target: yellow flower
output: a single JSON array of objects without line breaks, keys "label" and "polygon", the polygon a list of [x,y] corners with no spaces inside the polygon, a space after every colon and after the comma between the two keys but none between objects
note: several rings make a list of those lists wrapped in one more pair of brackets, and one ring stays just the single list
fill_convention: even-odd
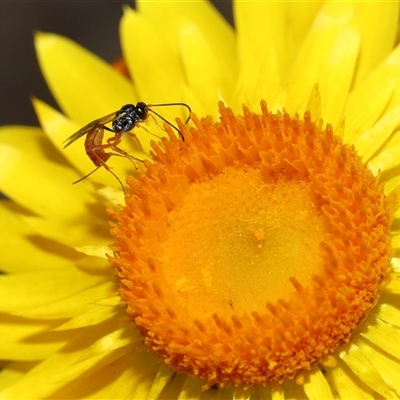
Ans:
[{"label": "yellow flower", "polygon": [[[397,398],[400,394],[400,304],[398,222],[399,195],[400,47],[396,45],[399,3],[298,3],[238,2],[234,4],[236,31],[230,28],[207,2],[139,2],[139,12],[126,8],[121,24],[122,48],[132,81],[73,43],[56,35],[37,34],[36,47],[42,70],[63,114],[35,99],[34,105],[43,130],[25,127],[0,128],[0,188],[9,198],[0,202],[1,230],[0,330],[0,398],[166,398],[313,398],[318,399]],[[152,121],[147,129],[133,129],[140,141],[127,137],[121,146],[131,155],[146,160],[137,173],[127,159],[112,157],[109,163],[119,178],[130,174],[125,207],[123,193],[114,177],[102,168],[75,187],[70,184],[94,169],[80,141],[63,150],[63,142],[85,124],[138,100],[161,103],[185,102],[196,112],[190,125],[178,123],[186,141],[182,142],[169,126],[162,142],[151,134],[165,135],[165,131]],[[171,121],[185,112],[169,106],[163,114]],[[112,246],[106,207],[112,215],[115,242]]]}]

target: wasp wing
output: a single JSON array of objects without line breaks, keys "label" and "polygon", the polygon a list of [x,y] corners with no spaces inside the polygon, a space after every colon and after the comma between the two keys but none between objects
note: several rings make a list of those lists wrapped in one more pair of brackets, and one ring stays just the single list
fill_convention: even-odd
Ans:
[{"label": "wasp wing", "polygon": [[119,111],[115,111],[115,112],[101,118],[95,120],[91,122],[79,130],[64,141],[65,145],[64,148],[68,147],[70,145],[78,139],[96,128],[101,125],[104,125],[108,123],[117,119],[121,118],[123,114],[117,116],[118,112]]}]

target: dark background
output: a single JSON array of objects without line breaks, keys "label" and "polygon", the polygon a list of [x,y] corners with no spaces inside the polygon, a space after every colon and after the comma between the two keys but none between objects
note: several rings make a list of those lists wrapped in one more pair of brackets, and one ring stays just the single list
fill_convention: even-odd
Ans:
[{"label": "dark background", "polygon": [[[53,32],[70,38],[108,62],[113,62],[122,54],[119,42],[119,21],[122,15],[122,9],[125,4],[133,5],[133,0],[93,1],[82,0],[74,1],[59,1],[55,0],[39,1],[0,0],[0,125],[13,124],[30,125],[37,126],[38,122],[30,102],[30,96],[35,96],[56,107],[56,105],[45,83],[38,66],[33,43],[33,32],[37,30],[45,32]],[[232,25],[232,19],[231,0],[213,1],[215,6]]]}]

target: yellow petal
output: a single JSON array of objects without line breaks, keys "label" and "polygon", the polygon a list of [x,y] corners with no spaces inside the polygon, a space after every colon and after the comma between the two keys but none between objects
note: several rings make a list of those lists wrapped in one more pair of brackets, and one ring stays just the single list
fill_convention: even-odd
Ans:
[{"label": "yellow petal", "polygon": [[260,386],[258,388],[258,398],[261,399],[266,399],[270,400],[271,398],[271,391],[269,386],[268,385],[264,387]]},{"label": "yellow petal", "polygon": [[0,334],[1,338],[0,345],[0,359],[32,361],[44,359],[49,356],[64,345],[68,341],[70,337],[69,333],[61,332],[56,335],[50,331],[59,321],[49,322],[29,320],[4,314],[0,314]]},{"label": "yellow petal", "polygon": [[49,301],[49,303],[38,307],[34,307],[12,313],[15,315],[28,318],[51,319],[71,318],[75,316],[83,313],[93,306],[94,299],[101,299],[113,293],[116,289],[116,285],[112,282],[105,282],[101,284],[81,291],[76,294],[68,296],[60,300],[53,301]]},{"label": "yellow petal", "polygon": [[369,387],[386,398],[390,398],[391,394],[389,389],[377,371],[374,366],[360,349],[353,343],[349,343],[351,344],[346,345],[346,350],[340,352],[339,356],[355,374],[357,376]]},{"label": "yellow petal", "polygon": [[322,67],[318,80],[322,99],[322,117],[325,121],[331,123],[334,127],[338,124],[346,103],[347,98],[354,75],[360,43],[360,36],[358,32],[350,28],[343,30],[334,43],[330,52],[325,62]]},{"label": "yellow petal", "polygon": [[395,325],[400,328],[400,313],[399,308],[393,305],[389,304],[382,304],[375,308],[373,313],[377,316],[376,317],[386,322],[387,323]]},{"label": "yellow petal", "polygon": [[82,151],[83,143],[79,146],[71,146],[71,152],[64,151],[65,140],[82,127],[81,126],[42,101],[36,98],[32,98],[32,102],[37,116],[42,127],[48,138],[56,149],[73,165],[79,170],[82,168],[82,164],[87,168],[94,166],[89,160],[86,154]]},{"label": "yellow petal", "polygon": [[394,175],[393,177],[389,177],[388,180],[385,181],[384,192],[386,196],[388,195],[400,185],[400,176],[395,174]]},{"label": "yellow petal", "polygon": [[0,128],[0,142],[11,146],[12,147],[17,147],[22,153],[37,159],[48,158],[51,153],[52,161],[56,161],[59,163],[65,163],[64,158],[54,152],[54,148],[46,138],[46,136],[42,129],[38,128],[23,126],[4,126]]},{"label": "yellow petal", "polygon": [[143,338],[138,332],[132,325],[128,325],[125,327],[117,329],[99,339],[86,349],[84,350],[76,364],[81,363],[85,361],[98,356],[112,351],[120,348],[124,348],[129,345],[134,349],[136,347],[143,342]]},{"label": "yellow petal", "polygon": [[[400,208],[400,183],[399,185],[389,192],[388,191],[386,196],[387,208],[391,215],[395,215],[396,213]],[[395,232],[395,229],[393,229],[392,232]]]},{"label": "yellow petal", "polygon": [[268,109],[272,112],[276,112],[280,111],[284,108],[285,108],[287,96],[287,91],[284,89],[282,89],[274,99],[271,104],[272,105],[268,105]]},{"label": "yellow petal", "polygon": [[71,190],[71,183],[79,177],[72,169],[63,166],[55,163],[47,159],[37,159],[28,155],[24,155],[19,149],[4,144],[0,144],[0,163],[2,167],[0,171],[0,185],[4,194],[38,215],[46,216],[51,218],[60,219],[66,219],[72,215],[86,212],[86,203],[92,198],[87,192],[81,189]]},{"label": "yellow petal", "polygon": [[106,186],[96,189],[96,192],[110,204],[111,206],[116,207],[120,205],[124,204],[124,195],[122,191],[111,187]]},{"label": "yellow petal", "polygon": [[361,384],[356,377],[349,376],[343,363],[344,362],[339,362],[338,367],[327,370],[327,375],[332,381],[341,399],[368,399],[373,400],[374,398],[369,389],[366,385]]},{"label": "yellow petal", "polygon": [[377,346],[384,350],[395,357],[400,358],[400,350],[398,344],[400,341],[400,329],[377,319],[375,323],[369,326],[367,331],[360,334],[369,340]]},{"label": "yellow petal", "polygon": [[324,376],[317,365],[313,365],[308,373],[305,373],[306,377],[306,381],[304,383],[304,391],[308,398],[317,400],[322,399],[334,399],[329,385]]},{"label": "yellow petal", "polygon": [[[210,109],[210,105],[206,106],[204,103],[203,99],[199,96],[198,96],[196,92],[192,90],[189,86],[186,85],[182,87],[183,98],[184,98],[186,103],[191,105],[190,106],[192,110],[192,111],[196,113],[196,115],[200,115],[197,110],[209,110],[207,111],[209,115],[213,116],[217,115],[217,103],[214,104],[215,107],[211,107],[211,112]],[[219,96],[222,97],[222,93],[218,93]],[[225,99],[221,100],[225,102]]]},{"label": "yellow petal", "polygon": [[35,231],[25,224],[18,218],[16,213],[7,208],[8,202],[4,201],[0,203],[0,218],[1,222],[0,237],[0,241],[2,248],[8,251],[0,251],[0,260],[1,270],[8,272],[18,273],[31,271],[50,270],[64,267],[72,261],[77,258],[72,250],[58,245],[56,252],[54,242],[38,236]]},{"label": "yellow petal", "polygon": [[272,400],[285,400],[285,394],[283,388],[278,384],[274,382],[273,381],[270,385],[271,389],[271,396]]},{"label": "yellow petal", "polygon": [[357,68],[357,74],[355,78],[355,85],[359,82],[383,59],[389,54],[396,40],[398,29],[399,2],[355,2],[355,23],[362,35],[361,50]]},{"label": "yellow petal", "polygon": [[[400,105],[399,105],[388,112],[373,126],[355,139],[354,144],[358,151],[360,156],[362,156],[365,162],[371,158],[381,147],[393,132],[400,122]],[[396,144],[392,142],[393,145],[397,145],[396,150],[400,149],[400,142]],[[378,158],[381,153],[379,151]]]},{"label": "yellow petal", "polygon": [[[396,254],[396,256],[400,249],[400,236],[398,235],[396,235],[392,237],[391,243],[392,247]],[[396,286],[392,286],[394,285],[392,283],[391,288],[396,288]],[[388,290],[386,286],[385,288],[386,292]]]},{"label": "yellow petal", "polygon": [[[362,84],[354,91],[350,94],[345,112],[346,118],[346,124],[344,140],[349,143],[354,143],[365,130],[374,125],[377,120],[387,105],[392,95],[397,83],[393,78],[392,80],[388,80],[386,84],[382,84],[382,81]],[[375,90],[372,86],[377,82],[377,87]],[[367,93],[374,93],[373,97]],[[365,90],[366,87],[368,91]]]},{"label": "yellow petal", "polygon": [[32,368],[38,363],[36,361],[26,362],[14,362],[10,363],[0,371],[0,387],[3,390],[10,386],[14,384],[22,377]]},{"label": "yellow petal", "polygon": [[[233,29],[219,13],[217,12],[212,3],[206,0],[199,0],[195,2],[152,2],[139,0],[136,3],[140,15],[148,21],[158,36],[164,38],[174,53],[178,53],[179,49],[179,37],[182,27],[182,21],[186,20],[195,25],[210,47],[212,54],[218,57],[220,68],[226,75],[228,81],[232,81],[236,71],[235,62],[236,58],[235,39],[235,34]],[[168,18],[164,17],[168,14]]]},{"label": "yellow petal", "polygon": [[115,307],[104,306],[100,305],[96,305],[78,316],[69,320],[61,326],[57,327],[56,331],[61,331],[74,329],[96,325],[101,323],[105,321],[113,319],[118,313],[118,309]]},{"label": "yellow petal", "polygon": [[319,81],[321,72],[338,39],[350,24],[354,12],[353,5],[347,2],[340,3],[331,2],[323,4],[303,45],[291,67],[288,77],[287,87],[288,92],[286,108],[290,112],[294,112],[298,110],[301,105],[306,103],[313,86]]},{"label": "yellow petal", "polygon": [[372,159],[368,162],[368,166],[373,173],[376,174],[381,171],[389,170],[396,167],[400,164],[400,160],[398,156],[400,147],[400,138],[394,137],[390,142],[388,146],[377,154],[377,156]]},{"label": "yellow petal", "polygon": [[233,399],[234,387],[229,387],[225,388],[219,388],[217,391],[216,399],[227,400],[231,400]]},{"label": "yellow petal", "polygon": [[[385,292],[400,294],[400,273],[392,273],[391,275],[391,279],[387,286],[384,289]],[[397,247],[400,248],[400,246]]]},{"label": "yellow petal", "polygon": [[[104,215],[100,214],[100,209],[95,210],[94,206],[85,213],[76,217],[73,214],[70,219],[59,222],[45,220],[41,218],[26,216],[21,216],[21,219],[34,230],[37,234],[65,245],[75,247],[84,243],[90,243],[94,245],[103,245],[110,241],[109,227],[106,221],[107,217],[103,208]],[[95,268],[100,266],[93,260]],[[93,268],[89,266],[85,268]]]},{"label": "yellow petal", "polygon": [[285,399],[305,399],[306,397],[303,386],[298,384],[294,381],[292,381],[286,380],[283,384],[284,391],[284,395]]},{"label": "yellow petal", "polygon": [[233,399],[236,400],[250,400],[251,390],[245,390],[243,387],[239,386],[240,387],[235,387],[233,393]]},{"label": "yellow petal", "polygon": [[[278,71],[278,61],[276,58],[276,53],[272,46],[266,46],[268,49],[270,54],[266,55],[266,59],[261,67],[261,72],[258,77],[257,81],[252,91],[252,96],[246,94],[249,91],[244,88],[246,87],[239,88],[239,93],[242,93],[249,98],[249,104],[253,107],[257,109],[259,108],[260,99],[265,99],[268,104],[272,104],[280,94],[281,87],[281,83],[278,78],[281,71]],[[242,112],[241,108],[243,103],[242,96],[240,95],[236,98],[234,93],[233,102],[234,109],[238,109],[238,112]],[[242,83],[239,80],[239,85]]]},{"label": "yellow petal", "polygon": [[185,19],[179,37],[183,63],[185,70],[185,75],[189,86],[202,101],[203,108],[196,108],[196,114],[201,115],[211,114],[216,115],[216,105],[220,99],[219,93],[226,97],[229,94],[232,83],[224,78],[224,71],[220,70],[220,65],[217,57],[215,57],[208,43],[196,25]]},{"label": "yellow petal", "polygon": [[167,42],[154,31],[150,23],[142,17],[139,16],[137,12],[129,8],[125,8],[120,27],[121,43],[125,60],[137,87],[138,93],[142,100],[148,103],[161,103],[180,102],[182,98],[180,89],[183,84],[183,70],[179,59],[176,53],[172,52]]},{"label": "yellow petal", "polygon": [[[36,307],[45,305],[53,301],[59,300],[66,297],[71,296],[105,281],[108,277],[94,274],[90,275],[75,268],[69,263],[65,262],[64,268],[49,270],[35,271],[28,273],[5,275],[0,275],[0,309],[5,312],[13,313],[31,309]],[[59,283],[55,289],[54,282]]]},{"label": "yellow petal", "polygon": [[234,12],[237,35],[239,78],[239,91],[243,94],[243,98],[238,99],[239,103],[245,102],[250,107],[257,107],[261,97],[270,102],[277,95],[287,71],[288,64],[287,39],[286,31],[285,8],[278,2],[234,2]]},{"label": "yellow petal", "polygon": [[148,398],[149,399],[158,399],[160,395],[167,383],[171,380],[173,375],[174,375],[174,371],[164,363],[159,363],[157,370],[156,368],[157,373],[154,380],[149,393]]},{"label": "yellow petal", "polygon": [[82,253],[90,256],[97,257],[105,259],[107,259],[107,254],[111,254],[112,250],[107,246],[81,246],[74,248],[78,251]]},{"label": "yellow petal", "polygon": [[311,117],[313,121],[319,121],[321,117],[321,96],[319,90],[319,86],[318,84],[314,85],[314,86],[307,104],[306,109],[308,111],[311,113]]},{"label": "yellow petal", "polygon": [[84,125],[91,121],[120,109],[122,105],[133,102],[135,98],[132,86],[127,79],[102,60],[67,38],[54,34],[38,33],[35,38],[35,45],[41,70],[51,91],[57,102],[64,112],[79,124]]},{"label": "yellow petal", "polygon": [[400,46],[397,46],[388,57],[359,84],[349,95],[345,111],[346,121],[345,141],[352,143],[357,137],[374,124],[382,114],[390,101],[397,83],[400,78]]},{"label": "yellow petal", "polygon": [[[27,373],[13,386],[0,393],[0,398],[30,398],[43,398],[47,397],[56,398],[60,398],[60,396],[52,396],[52,393],[64,385],[64,382],[55,382],[51,380],[55,375],[63,372],[67,366],[73,364],[79,357],[83,349],[84,349],[116,326],[115,320],[110,322],[101,324],[94,327],[88,327],[71,339],[65,347],[59,352],[55,353],[47,358]],[[59,336],[71,336],[71,332],[55,332],[51,332],[53,338]],[[46,346],[50,347],[54,345],[49,339]],[[20,355],[24,353],[19,342]],[[35,343],[36,347],[42,347]],[[97,386],[99,381],[95,381]]]},{"label": "yellow petal", "polygon": [[121,306],[121,299],[119,295],[112,296],[110,295],[106,298],[105,298],[97,300],[94,301],[94,304],[99,305],[111,307]]},{"label": "yellow petal", "polygon": [[320,1],[306,2],[287,2],[288,22],[286,28],[292,30],[291,38],[292,44],[293,49],[286,49],[293,52],[291,59],[297,54],[320,8],[324,1]]},{"label": "yellow petal", "polygon": [[188,378],[182,388],[182,390],[178,398],[178,400],[194,400],[199,399],[203,391],[202,389],[203,383],[201,380],[192,378]]},{"label": "yellow petal", "polygon": [[399,379],[400,373],[400,366],[399,362],[379,351],[372,346],[360,339],[357,344],[361,350],[371,362],[377,369],[384,380],[392,389],[396,390],[398,395],[400,395]]},{"label": "yellow petal", "polygon": [[173,374],[171,380],[166,384],[161,393],[160,398],[163,399],[176,399],[180,395],[181,391],[182,388],[187,379],[187,375],[183,374]]},{"label": "yellow petal", "polygon": [[96,372],[110,364],[119,359],[125,355],[131,353],[133,349],[133,345],[126,345],[126,346],[110,351],[104,353],[93,357],[84,361],[77,362],[59,374],[52,377],[51,382],[60,382],[67,383],[76,380],[84,378]]},{"label": "yellow petal", "polygon": [[388,110],[396,106],[400,103],[400,85],[396,84],[395,87],[394,91],[390,99],[389,103],[387,107]]},{"label": "yellow petal", "polygon": [[[400,277],[400,273],[399,275],[400,269],[400,258],[394,257],[393,257],[391,261],[392,272],[390,273],[390,277],[394,279],[399,279]],[[390,286],[390,281],[389,284]]]},{"label": "yellow petal", "polygon": [[[149,391],[154,378],[153,373],[159,361],[152,353],[142,352],[131,352],[90,376],[85,379],[79,379],[73,384],[74,388],[69,390],[62,391],[55,393],[53,398],[61,398],[66,397],[70,398],[101,399],[147,399]],[[101,386],[98,382],[102,382]]]}]

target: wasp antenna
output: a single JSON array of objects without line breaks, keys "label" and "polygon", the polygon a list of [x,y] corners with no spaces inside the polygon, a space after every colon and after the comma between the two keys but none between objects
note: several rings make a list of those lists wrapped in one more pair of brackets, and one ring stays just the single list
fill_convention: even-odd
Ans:
[{"label": "wasp antenna", "polygon": [[185,122],[185,124],[187,124],[191,118],[191,108],[188,104],[184,103],[163,103],[159,104],[149,104],[148,107],[150,108],[156,106],[182,106],[187,108],[189,112],[189,115]]},{"label": "wasp antenna", "polygon": [[166,119],[159,114],[153,110],[152,111],[149,107],[149,111],[150,111],[156,115],[170,126],[178,132],[183,142],[184,140],[185,142],[184,136],[180,130],[174,125]]}]

